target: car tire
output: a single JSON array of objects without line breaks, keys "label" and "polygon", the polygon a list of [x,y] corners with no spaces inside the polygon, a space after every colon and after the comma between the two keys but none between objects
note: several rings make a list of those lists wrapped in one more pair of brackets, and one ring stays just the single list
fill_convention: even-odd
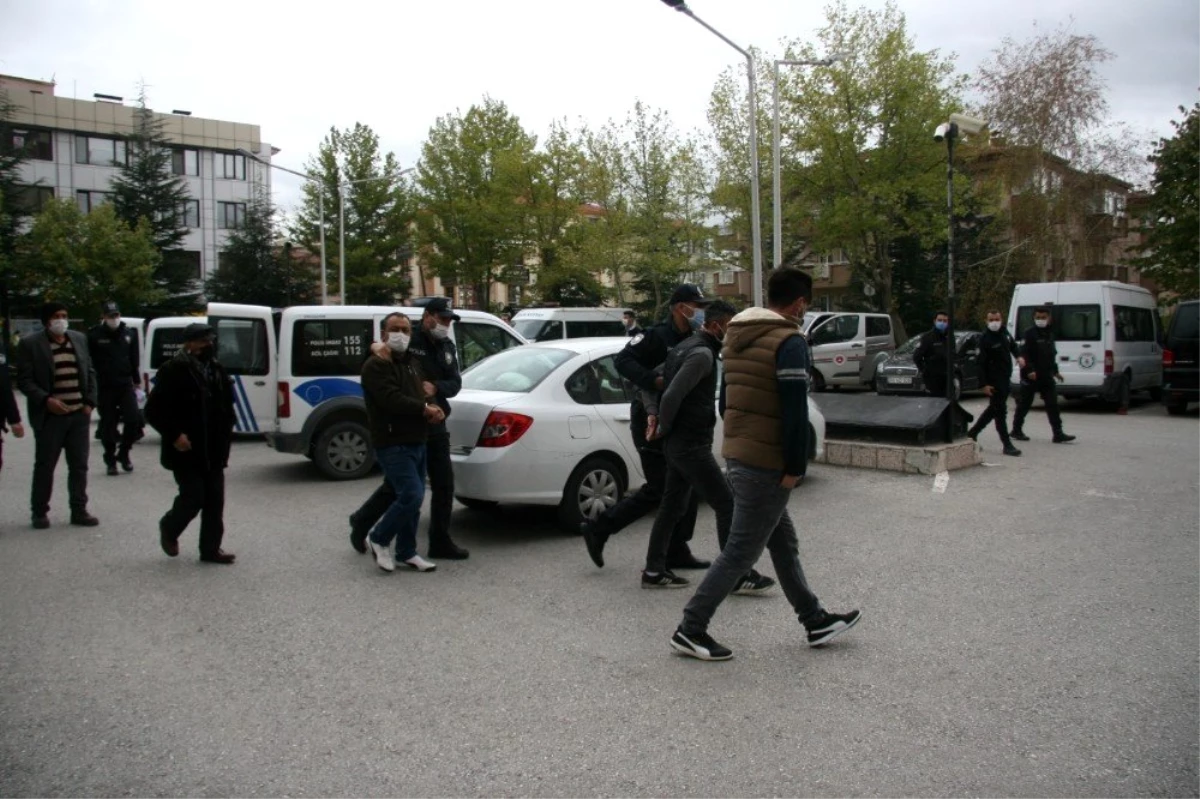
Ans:
[{"label": "car tire", "polygon": [[562,501],[559,507],[559,520],[565,530],[574,533],[578,532],[580,524],[599,515],[602,511],[618,503],[625,493],[625,483],[621,470],[613,459],[603,456],[592,456],[587,458],[573,471],[564,488]]},{"label": "car tire", "polygon": [[1150,399],[1154,402],[1161,402],[1163,398],[1163,390],[1161,386],[1153,386],[1146,389]]},{"label": "car tire", "polygon": [[1185,400],[1177,400],[1175,401],[1166,402],[1166,408],[1169,415],[1176,416],[1180,416],[1185,414],[1189,403]]},{"label": "car tire", "polygon": [[370,445],[369,433],[365,426],[358,422],[346,420],[334,423],[323,429],[317,436],[313,450],[313,460],[324,476],[336,480],[350,480],[365,477],[375,465],[375,457]]},{"label": "car tire", "polygon": [[1119,410],[1123,408],[1128,409],[1131,399],[1131,378],[1129,372],[1124,372],[1122,376],[1117,388],[1115,396],[1115,409]]},{"label": "car tire", "polygon": [[826,382],[822,374],[819,369],[811,369],[812,387],[814,392],[822,392],[826,390]]},{"label": "car tire", "polygon": [[455,500],[470,510],[483,511],[493,509],[499,505],[499,501],[483,500],[459,496],[455,496]]}]

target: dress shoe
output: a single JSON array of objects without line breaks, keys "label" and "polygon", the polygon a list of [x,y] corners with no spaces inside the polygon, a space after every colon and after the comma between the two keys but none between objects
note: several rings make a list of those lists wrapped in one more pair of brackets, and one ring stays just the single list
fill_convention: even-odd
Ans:
[{"label": "dress shoe", "polygon": [[1009,456],[1019,456],[1022,454],[1021,451],[1014,446],[1010,443],[1005,445],[1003,450],[1003,454]]},{"label": "dress shoe", "polygon": [[235,563],[235,555],[219,549],[216,553],[210,554],[203,554],[199,557],[201,562],[229,565]]},{"label": "dress shoe", "polygon": [[980,431],[975,429],[972,429],[967,432],[967,437],[976,442]]},{"label": "dress shoe", "polygon": [[435,545],[431,545],[429,550],[428,557],[432,559],[457,560],[464,560],[469,558],[469,551],[465,548],[457,546],[454,542],[448,540]]},{"label": "dress shoe", "polygon": [[604,546],[609,536],[592,523],[584,522],[580,524],[580,532],[584,539],[588,554],[596,566],[602,568],[604,564],[603,553]]},{"label": "dress shoe", "polygon": [[46,515],[32,516],[32,527],[35,529],[48,529],[50,526],[50,521]]},{"label": "dress shoe", "polygon": [[98,518],[83,510],[82,512],[72,513],[70,519],[70,524],[77,526],[90,527],[98,526],[100,522]]},{"label": "dress shoe", "polygon": [[160,522],[160,545],[164,552],[170,557],[176,557],[179,553],[179,548],[178,541],[170,536],[162,524]]},{"label": "dress shoe", "polygon": [[118,467],[117,467],[116,463],[112,463],[107,466],[106,474],[109,476],[115,476],[119,475]]},{"label": "dress shoe", "polygon": [[694,569],[698,570],[707,569],[711,566],[711,561],[698,558],[694,556],[690,551],[681,555],[669,556],[667,560],[667,567],[669,570],[680,569]]},{"label": "dress shoe", "polygon": [[133,471],[134,467],[128,454],[118,458],[118,462],[123,470],[128,473]]},{"label": "dress shoe", "polygon": [[353,515],[350,518],[350,541],[354,550],[360,554],[365,554],[367,551],[366,541],[369,534],[369,529],[363,530],[355,526]]},{"label": "dress shoe", "polygon": [[1052,438],[1053,443],[1067,443],[1076,440],[1076,436],[1062,433],[1054,435],[1053,440]]},{"label": "dress shoe", "polygon": [[1024,441],[1030,441],[1031,439],[1025,434],[1020,430],[1015,430],[1011,432],[1010,437],[1015,440]]}]

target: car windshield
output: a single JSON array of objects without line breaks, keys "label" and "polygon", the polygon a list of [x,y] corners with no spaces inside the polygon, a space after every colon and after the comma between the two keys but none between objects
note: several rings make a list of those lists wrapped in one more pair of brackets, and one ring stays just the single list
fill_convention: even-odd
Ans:
[{"label": "car windshield", "polygon": [[522,346],[507,350],[482,360],[464,372],[462,376],[462,386],[467,389],[527,393],[532,390],[559,366],[574,357],[575,353],[561,349]]}]

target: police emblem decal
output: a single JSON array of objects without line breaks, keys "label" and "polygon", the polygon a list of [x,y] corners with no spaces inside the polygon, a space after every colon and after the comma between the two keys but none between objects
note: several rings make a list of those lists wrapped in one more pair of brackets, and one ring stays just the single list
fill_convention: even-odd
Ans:
[{"label": "police emblem decal", "polygon": [[1096,363],[1095,355],[1091,353],[1083,353],[1079,358],[1079,365],[1083,368],[1091,368]]},{"label": "police emblem decal", "polygon": [[635,346],[639,343],[644,339],[644,333],[639,333],[630,339],[627,346]]}]

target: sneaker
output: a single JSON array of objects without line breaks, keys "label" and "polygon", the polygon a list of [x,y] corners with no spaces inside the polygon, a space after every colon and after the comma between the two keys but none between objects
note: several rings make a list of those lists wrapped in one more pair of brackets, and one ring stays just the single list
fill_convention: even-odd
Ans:
[{"label": "sneaker", "polygon": [[690,584],[688,580],[677,576],[668,570],[652,576],[643,570],[641,580],[641,587],[645,589],[669,589],[682,588]]},{"label": "sneaker", "polygon": [[437,568],[436,564],[424,559],[417,554],[403,562],[411,569],[421,572],[433,572]]},{"label": "sneaker", "polygon": [[681,653],[704,661],[723,661],[731,659],[733,655],[732,651],[718,643],[706,633],[694,634],[684,633],[681,628],[677,628],[670,641],[672,648]]},{"label": "sneaker", "polygon": [[1067,443],[1076,440],[1076,436],[1062,433],[1058,433],[1052,438],[1053,443]]},{"label": "sneaker", "polygon": [[580,526],[580,532],[584,539],[587,551],[594,564],[598,567],[604,567],[603,551],[608,535],[596,529],[595,525],[584,521]]},{"label": "sneaker", "polygon": [[379,545],[368,539],[368,543],[373,554],[378,567],[385,572],[394,572],[395,568],[395,564],[389,547]]},{"label": "sneaker", "polygon": [[1010,438],[1021,441],[1030,441],[1031,439],[1021,430],[1013,430],[1010,435]]},{"label": "sneaker", "polygon": [[1010,443],[1005,445],[1003,450],[1003,454],[1007,456],[1019,456],[1023,453]]},{"label": "sneaker", "polygon": [[738,595],[748,596],[761,595],[767,593],[776,583],[774,579],[761,575],[752,569],[737,582],[732,593]]},{"label": "sneaker", "polygon": [[850,629],[858,622],[861,617],[860,611],[854,610],[847,614],[832,614],[826,611],[822,610],[815,619],[806,625],[808,643],[810,647],[818,647],[823,646]]}]

